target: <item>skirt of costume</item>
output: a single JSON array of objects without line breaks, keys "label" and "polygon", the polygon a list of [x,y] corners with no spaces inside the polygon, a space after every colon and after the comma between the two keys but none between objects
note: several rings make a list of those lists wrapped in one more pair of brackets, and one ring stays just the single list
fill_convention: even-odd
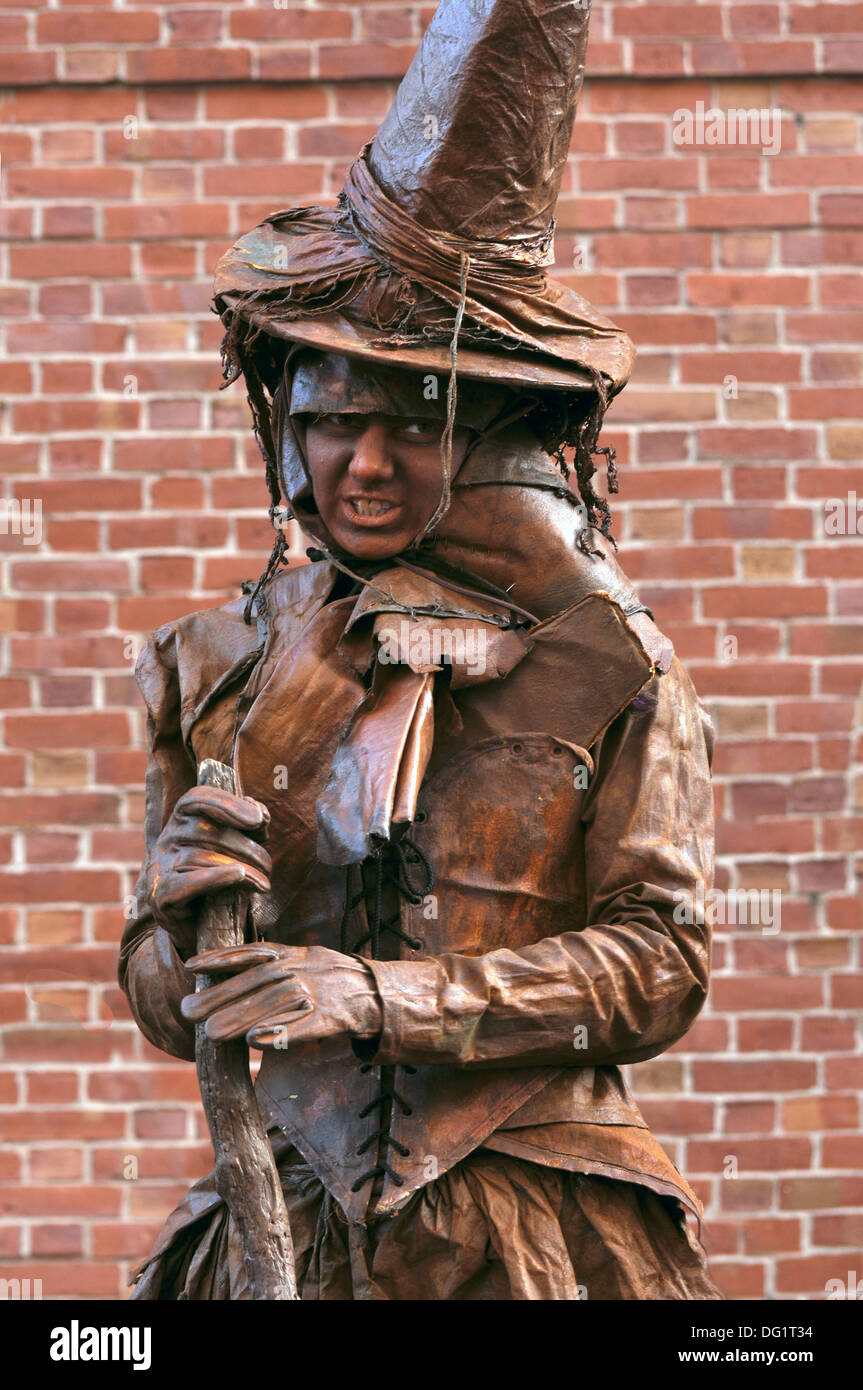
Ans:
[{"label": "skirt of costume", "polygon": [[[291,1226],[300,1296],[310,1300],[717,1300],[724,1297],[708,1275],[705,1252],[687,1223],[684,1205],[637,1184],[551,1168],[481,1148],[414,1194],[398,1211],[362,1224],[350,1221],[298,1152],[289,1148],[278,1161]],[[136,1299],[242,1300],[250,1297],[237,1231],[208,1179],[195,1187],[169,1220],[131,1295]]]}]

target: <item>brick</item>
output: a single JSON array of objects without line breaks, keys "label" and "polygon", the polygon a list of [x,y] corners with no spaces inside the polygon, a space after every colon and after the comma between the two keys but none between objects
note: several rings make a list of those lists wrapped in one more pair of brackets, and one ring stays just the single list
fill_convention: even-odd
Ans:
[{"label": "brick", "polygon": [[696,1061],[693,1069],[696,1090],[701,1094],[732,1092],[764,1092],[769,1094],[806,1089],[816,1084],[815,1063],[807,1060],[743,1061]]},{"label": "brick", "polygon": [[232,37],[250,39],[289,39],[293,43],[307,43],[317,40],[328,40],[351,37],[352,31],[352,17],[349,9],[307,10],[293,7],[289,17],[281,10],[251,12],[236,10],[230,12],[230,33]]},{"label": "brick", "polygon": [[824,1068],[826,1085],[831,1088],[842,1089],[854,1087],[860,1088],[863,1075],[863,1057],[829,1058],[825,1060]]},{"label": "brick", "polygon": [[82,1257],[84,1253],[84,1227],[80,1224],[49,1224],[34,1226],[32,1230],[31,1239],[32,1254],[36,1257],[64,1257],[73,1256]]},{"label": "brick", "polygon": [[759,1299],[764,1296],[765,1266],[751,1263],[739,1263],[718,1259],[711,1265],[711,1273],[727,1299]]},{"label": "brick", "polygon": [[333,43],[322,46],[319,56],[319,70],[322,79],[356,78],[390,76],[400,80],[412,60],[415,49],[414,44],[345,44]]},{"label": "brick", "polygon": [[732,617],[745,608],[752,617],[775,618],[790,618],[800,615],[825,615],[827,606],[827,592],[823,586],[816,584],[806,585],[800,584],[793,587],[762,584],[752,584],[743,589],[734,585],[704,589],[704,612],[707,617]]},{"label": "brick", "polygon": [[0,55],[0,83],[11,86],[24,85],[34,85],[39,86],[53,82],[56,72],[56,58],[53,52],[39,52],[25,53],[5,52]]},{"label": "brick", "polygon": [[95,1224],[91,1225],[92,1239],[92,1252],[95,1259],[130,1259],[139,1264],[142,1257],[142,1252],[151,1247],[159,1231],[159,1223],[125,1223],[116,1222],[109,1224]]},{"label": "brick", "polygon": [[808,225],[810,221],[809,195],[795,192],[783,194],[745,193],[730,199],[724,194],[702,194],[689,197],[687,207],[687,220],[689,228],[766,227],[773,229],[785,226]]},{"label": "brick", "polygon": [[713,272],[709,274],[688,274],[687,279],[687,293],[689,301],[697,307],[724,307],[734,305],[776,305],[786,307],[799,307],[811,303],[811,284],[808,276],[801,275],[751,274],[730,275]]},{"label": "brick", "polygon": [[[792,1018],[768,1018],[766,1019],[739,1019],[737,1029],[739,1047],[742,1053],[748,1054],[760,1051],[788,1052],[792,1049],[793,1023]],[[741,1008],[748,1007],[745,1001],[741,1001]]]},{"label": "brick", "polygon": [[773,1206],[775,1185],[772,1178],[760,1178],[739,1177],[723,1179],[719,1182],[720,1208],[724,1211],[768,1211]]},{"label": "brick", "polygon": [[863,1242],[863,1212],[855,1213],[838,1213],[834,1215],[818,1215],[813,1218],[813,1241],[816,1245],[845,1246],[859,1247]]},{"label": "brick", "polygon": [[738,1138],[717,1140],[692,1139],[687,1147],[687,1158],[693,1172],[715,1172],[721,1175],[728,1164],[728,1171],[732,1171],[729,1162],[730,1157],[735,1160],[738,1177],[724,1178],[724,1182],[735,1182],[757,1173],[806,1168],[810,1167],[812,1156],[811,1143],[808,1139],[767,1137],[760,1137],[747,1140]]},{"label": "brick", "polygon": [[770,1133],[774,1128],[776,1107],[774,1101],[750,1100],[732,1101],[725,1105],[724,1133],[730,1136],[747,1133]]},{"label": "brick", "polygon": [[698,438],[699,456],[703,458],[718,457],[734,461],[739,458],[773,460],[810,458],[817,449],[813,431],[804,429],[760,428],[726,428],[706,428],[699,431]]},{"label": "brick", "polygon": [[743,1234],[743,1252],[748,1255],[765,1255],[789,1252],[798,1252],[802,1245],[802,1230],[800,1220],[792,1218],[785,1219],[773,1218],[750,1218],[746,1223]]},{"label": "brick", "polygon": [[241,47],[204,48],[200,47],[190,51],[184,48],[170,49],[130,50],[127,54],[127,76],[132,83],[169,83],[188,80],[191,68],[197,81],[235,81],[240,78],[248,78],[251,73],[251,56],[249,50]]},{"label": "brick", "polygon": [[780,1205],[783,1210],[813,1210],[846,1206],[857,1206],[863,1204],[863,1178],[855,1175],[841,1176],[826,1175],[822,1176],[797,1177],[780,1180],[779,1189]]},{"label": "brick", "polygon": [[[27,1214],[37,1211],[44,1217],[53,1216],[119,1216],[122,1193],[117,1188],[104,1185],[50,1186],[33,1185],[0,1189],[0,1214],[15,1216],[22,1213]],[[30,1277],[37,1277],[30,1267]],[[71,1291],[80,1295],[83,1289]],[[55,1285],[55,1292],[60,1293],[59,1288]]]},{"label": "brick", "polygon": [[863,21],[863,7],[858,3],[795,3],[790,6],[790,33],[829,34],[858,32]]},{"label": "brick", "polygon": [[777,1261],[777,1293],[780,1297],[795,1294],[820,1294],[823,1298],[829,1280],[838,1277],[845,1283],[848,1271],[844,1267],[843,1257],[834,1254],[826,1255],[814,1255],[790,1257]]}]

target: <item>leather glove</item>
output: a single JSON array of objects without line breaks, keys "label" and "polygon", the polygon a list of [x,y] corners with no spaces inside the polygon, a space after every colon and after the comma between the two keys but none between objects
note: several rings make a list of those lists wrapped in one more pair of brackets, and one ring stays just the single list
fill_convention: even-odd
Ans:
[{"label": "leather glove", "polygon": [[381,1033],[382,1007],[372,972],[361,959],[318,946],[302,947],[263,942],[205,952],[190,959],[186,967],[195,973],[216,974],[233,972],[231,977],[182,1000],[182,1014],[194,1023],[206,1022],[206,1034],[215,1043],[244,1036],[252,1047],[280,1046],[341,1035],[365,1038]]},{"label": "leather glove", "polygon": [[183,960],[196,951],[196,898],[241,884],[266,893],[270,888],[271,858],[259,841],[265,837],[270,818],[267,807],[251,798],[236,796],[214,786],[197,786],[180,797],[151,851],[146,870],[147,901],[156,922],[166,930]]}]

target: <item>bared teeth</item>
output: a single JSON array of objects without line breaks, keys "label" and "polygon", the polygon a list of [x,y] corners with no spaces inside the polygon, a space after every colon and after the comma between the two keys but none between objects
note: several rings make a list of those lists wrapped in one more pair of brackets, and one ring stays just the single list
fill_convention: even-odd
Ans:
[{"label": "bared teeth", "polygon": [[381,515],[393,509],[393,504],[380,499],[359,499],[353,498],[351,502],[352,507],[358,515],[376,516]]}]

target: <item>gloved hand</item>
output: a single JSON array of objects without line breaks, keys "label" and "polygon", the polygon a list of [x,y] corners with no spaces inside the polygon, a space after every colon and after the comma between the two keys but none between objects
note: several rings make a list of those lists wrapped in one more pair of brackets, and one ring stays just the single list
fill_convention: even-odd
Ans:
[{"label": "gloved hand", "polygon": [[183,960],[196,950],[196,899],[242,883],[262,892],[270,891],[271,858],[259,841],[265,838],[270,818],[267,807],[251,798],[240,797],[213,786],[196,786],[179,798],[169,819],[152,848],[147,865],[147,901],[156,922],[166,930]]},{"label": "gloved hand", "polygon": [[263,942],[205,952],[187,961],[187,968],[195,973],[216,974],[232,972],[231,977],[182,1000],[182,1015],[196,1023],[206,1021],[206,1035],[214,1042],[245,1036],[250,1045],[284,1047],[292,1043],[343,1035],[362,1038],[374,1037],[382,1028],[382,1009],[373,974],[361,959],[318,946],[302,947]]}]

